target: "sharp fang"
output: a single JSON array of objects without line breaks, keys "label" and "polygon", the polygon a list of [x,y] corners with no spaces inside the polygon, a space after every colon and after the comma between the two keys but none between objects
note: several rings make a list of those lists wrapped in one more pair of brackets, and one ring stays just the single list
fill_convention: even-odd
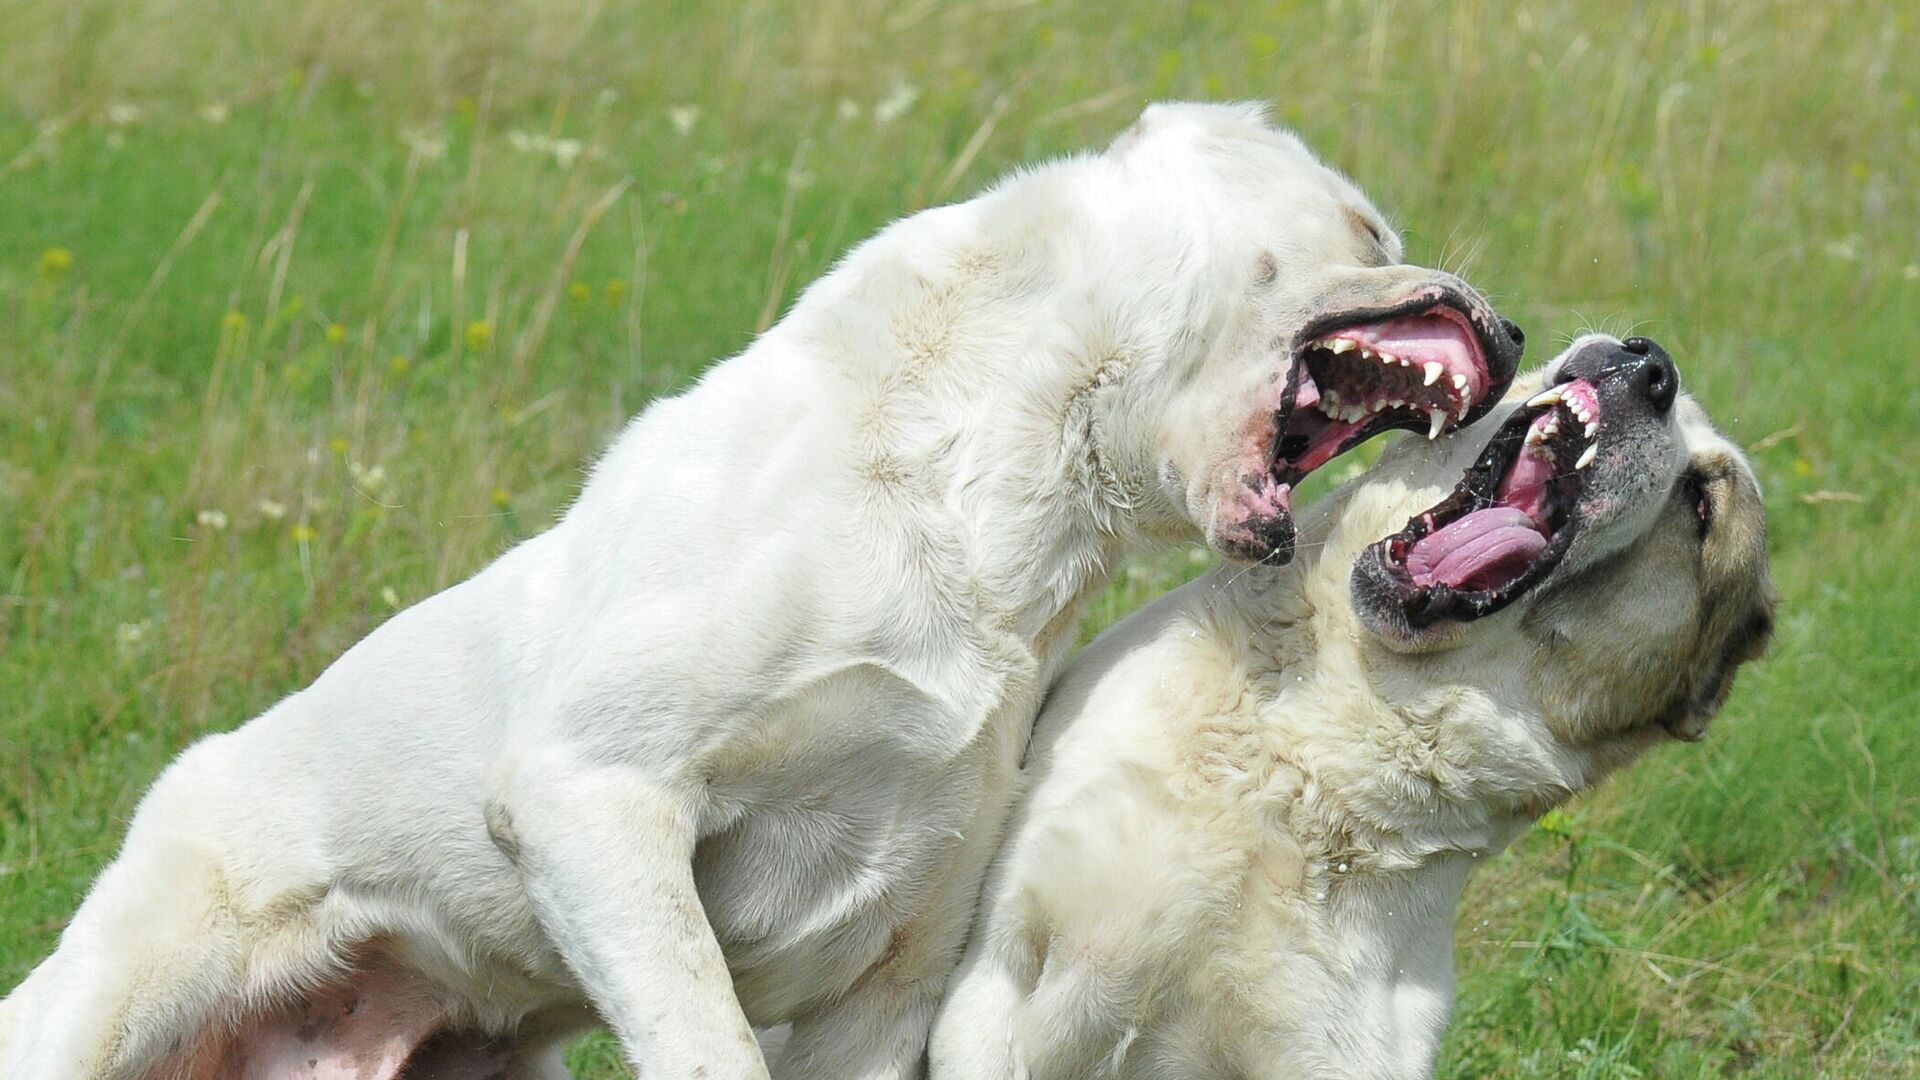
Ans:
[{"label": "sharp fang", "polygon": [[1438,409],[1429,409],[1430,427],[1428,435],[1429,440],[1436,439],[1441,432],[1447,420],[1447,415],[1444,410]]},{"label": "sharp fang", "polygon": [[1584,433],[1589,439],[1597,435],[1600,426],[1597,421],[1590,421],[1585,425]]},{"label": "sharp fang", "polygon": [[1597,455],[1597,443],[1589,445],[1576,461],[1575,470],[1582,470],[1592,463]]},{"label": "sharp fang", "polygon": [[1465,373],[1455,372],[1452,377],[1454,387],[1458,390],[1464,392],[1468,389],[1469,381]]},{"label": "sharp fang", "polygon": [[1443,364],[1431,361],[1424,364],[1424,386],[1433,386],[1444,372]]},{"label": "sharp fang", "polygon": [[1326,341],[1322,347],[1333,353],[1337,354],[1350,351],[1356,347],[1356,343],[1350,339],[1342,338],[1334,338]]},{"label": "sharp fang", "polygon": [[1526,402],[1524,407],[1531,408],[1559,404],[1563,399],[1557,389],[1547,389]]}]

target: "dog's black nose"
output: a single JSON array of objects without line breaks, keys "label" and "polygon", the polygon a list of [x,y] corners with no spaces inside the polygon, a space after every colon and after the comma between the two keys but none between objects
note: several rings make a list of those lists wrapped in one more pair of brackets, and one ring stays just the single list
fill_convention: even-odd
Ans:
[{"label": "dog's black nose", "polygon": [[1620,341],[1601,339],[1586,344],[1557,367],[1552,380],[1557,386],[1580,378],[1596,384],[1604,382],[1618,386],[1629,394],[1637,394],[1660,415],[1670,411],[1679,389],[1679,372],[1667,351],[1655,341],[1644,337],[1631,337]]},{"label": "dog's black nose", "polygon": [[1643,337],[1631,337],[1622,341],[1621,348],[1633,357],[1627,364],[1630,376],[1657,412],[1665,413],[1671,408],[1679,388],[1679,375],[1669,354],[1658,343]]},{"label": "dog's black nose", "polygon": [[1503,317],[1499,320],[1508,337],[1516,348],[1524,348],[1525,337],[1524,333],[1518,325],[1509,319]]}]

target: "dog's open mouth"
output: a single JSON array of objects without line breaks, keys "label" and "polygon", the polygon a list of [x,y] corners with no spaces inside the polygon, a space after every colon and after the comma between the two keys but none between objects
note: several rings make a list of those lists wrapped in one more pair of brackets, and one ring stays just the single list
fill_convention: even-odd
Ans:
[{"label": "dog's open mouth", "polygon": [[1471,318],[1455,303],[1428,299],[1407,310],[1316,330],[1297,352],[1285,407],[1277,417],[1271,469],[1275,484],[1290,490],[1316,468],[1376,434],[1396,427],[1424,431],[1432,438],[1463,421],[1471,410],[1485,399],[1492,382],[1488,362],[1490,347]]},{"label": "dog's open mouth", "polygon": [[1498,430],[1448,498],[1413,518],[1404,530],[1369,547],[1369,554],[1381,562],[1410,626],[1419,627],[1444,619],[1466,622],[1496,612],[1544,579],[1568,549],[1579,527],[1578,505],[1585,470],[1597,454],[1602,412],[1594,386],[1580,379],[1550,389],[1534,397]]}]

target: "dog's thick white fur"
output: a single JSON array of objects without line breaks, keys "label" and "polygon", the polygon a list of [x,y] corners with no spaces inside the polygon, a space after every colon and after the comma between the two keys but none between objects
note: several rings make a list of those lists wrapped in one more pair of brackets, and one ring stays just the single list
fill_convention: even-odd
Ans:
[{"label": "dog's thick white fur", "polygon": [[[1452,1002],[1452,927],[1465,878],[1542,813],[1655,742],[1700,736],[1738,664],[1758,653],[1770,619],[1762,503],[1745,461],[1684,395],[1665,416],[1601,387],[1607,408],[1582,502],[1586,523],[1552,573],[1505,609],[1466,623],[1407,631],[1352,572],[1363,551],[1448,495],[1507,411],[1433,444],[1404,439],[1369,473],[1302,515],[1301,556],[1286,569],[1220,567],[1104,633],[1064,674],[1037,723],[1027,794],[989,879],[976,927],[931,1041],[932,1080],[1083,1080],[1087,1078],[1400,1078],[1429,1076]],[[1583,339],[1567,355],[1616,347],[1611,338]],[[1510,401],[1542,387],[1539,377],[1521,380]]]},{"label": "dog's thick white fur", "polygon": [[1399,264],[1399,243],[1358,191],[1245,106],[1156,106],[1105,152],[1058,161],[1014,176],[973,201],[905,218],[853,252],[747,351],[641,415],[608,451],[564,519],[467,581],[393,617],[302,690],[235,732],[198,742],[160,777],[54,954],[0,1005],[0,1074],[14,1080],[264,1076],[320,1038],[338,1075],[388,1075],[429,1038],[447,1075],[559,1076],[559,1040],[603,1020],[648,1080],[766,1076],[749,1024],[793,1024],[775,1074],[840,1080],[907,1075],[916,1067],[998,836],[1033,716],[1087,597],[1128,550],[1204,535],[1242,557],[1267,555],[1243,531],[1247,458],[1256,472],[1298,334],[1317,318],[1441,293],[1470,297],[1475,325],[1493,324],[1483,302],[1451,274]]}]

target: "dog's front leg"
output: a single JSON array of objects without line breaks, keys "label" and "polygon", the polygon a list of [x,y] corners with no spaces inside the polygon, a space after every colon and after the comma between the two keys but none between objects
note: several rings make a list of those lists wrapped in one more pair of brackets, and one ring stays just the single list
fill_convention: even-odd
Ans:
[{"label": "dog's front leg", "polygon": [[645,1080],[761,1080],[768,1075],[750,1027],[739,1005],[725,960],[695,890],[691,867],[698,805],[655,774],[627,766],[582,765],[549,759],[518,770],[504,797],[489,808],[489,830],[518,867],[540,923],[590,999],[620,1041],[632,1065]]}]

